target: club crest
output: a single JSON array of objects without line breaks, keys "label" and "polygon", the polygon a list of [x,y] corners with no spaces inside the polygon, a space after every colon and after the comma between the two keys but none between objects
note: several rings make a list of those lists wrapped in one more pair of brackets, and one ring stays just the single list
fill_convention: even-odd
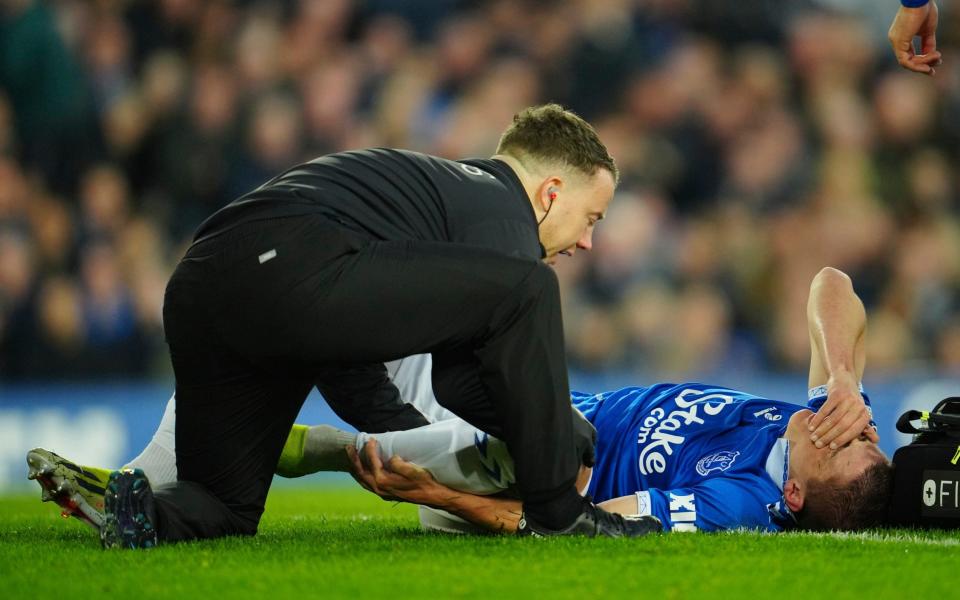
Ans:
[{"label": "club crest", "polygon": [[701,476],[705,476],[714,471],[726,471],[734,462],[736,458],[741,453],[738,451],[719,451],[705,456],[699,460],[696,466],[696,470]]}]

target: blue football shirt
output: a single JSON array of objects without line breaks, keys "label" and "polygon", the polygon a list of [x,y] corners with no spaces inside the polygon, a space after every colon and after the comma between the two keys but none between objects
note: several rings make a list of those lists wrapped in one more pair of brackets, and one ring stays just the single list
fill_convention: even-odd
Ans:
[{"label": "blue football shirt", "polygon": [[[804,406],[768,399],[737,390],[698,383],[662,383],[647,387],[632,387],[594,395],[572,392],[573,404],[597,427],[597,463],[588,490],[597,502],[637,493],[639,513],[656,515],[668,531],[712,531],[741,528],[781,531],[795,522],[783,499],[783,489],[789,469],[789,445],[784,436],[790,417]],[[816,412],[826,399],[825,387],[811,389],[808,407]]]}]

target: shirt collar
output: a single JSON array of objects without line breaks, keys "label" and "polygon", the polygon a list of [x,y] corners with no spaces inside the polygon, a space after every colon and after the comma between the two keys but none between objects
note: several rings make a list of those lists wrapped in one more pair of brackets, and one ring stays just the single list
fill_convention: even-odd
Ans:
[{"label": "shirt collar", "polygon": [[768,455],[765,466],[766,472],[782,493],[789,474],[789,441],[781,437],[776,440]]},{"label": "shirt collar", "polygon": [[[788,440],[781,437],[776,440],[768,456],[766,463],[766,472],[771,479],[783,493],[789,474],[790,445]],[[785,498],[781,497],[780,501],[766,505],[772,521],[784,528],[792,527],[796,522],[796,517],[786,504]]]}]

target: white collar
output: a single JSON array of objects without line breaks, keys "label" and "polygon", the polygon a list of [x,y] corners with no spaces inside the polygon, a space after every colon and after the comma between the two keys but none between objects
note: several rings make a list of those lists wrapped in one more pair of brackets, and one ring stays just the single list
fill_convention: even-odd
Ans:
[{"label": "white collar", "polygon": [[789,474],[789,441],[785,438],[780,437],[776,440],[766,460],[765,467],[767,473],[773,482],[777,485],[782,493]]}]

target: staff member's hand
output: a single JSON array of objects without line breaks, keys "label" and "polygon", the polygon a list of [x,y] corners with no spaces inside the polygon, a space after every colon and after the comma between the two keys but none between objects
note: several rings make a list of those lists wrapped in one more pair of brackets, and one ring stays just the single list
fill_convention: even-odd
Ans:
[{"label": "staff member's hand", "polygon": [[[935,67],[941,63],[941,54],[936,48],[936,32],[938,20],[938,8],[934,0],[930,0],[921,6],[901,6],[898,11],[888,31],[888,37],[898,62],[903,67],[914,72],[935,75]],[[921,53],[917,55],[912,41],[915,36],[921,37]],[[903,4],[917,4],[912,0],[906,0]]]},{"label": "staff member's hand", "polygon": [[827,382],[828,397],[818,412],[810,418],[808,424],[811,434],[811,439],[819,449],[828,445],[833,449],[840,448],[863,434],[871,441],[879,443],[879,437],[875,429],[869,425],[871,417],[862,397],[855,377],[851,374],[843,374],[832,378]]},{"label": "staff member's hand", "polygon": [[380,458],[376,441],[371,439],[364,446],[362,453],[358,453],[352,446],[346,448],[352,466],[351,473],[361,486],[387,500],[393,501],[397,500],[420,504],[432,505],[438,500],[438,494],[447,488],[437,483],[428,471],[397,456],[391,457],[385,465]]}]

